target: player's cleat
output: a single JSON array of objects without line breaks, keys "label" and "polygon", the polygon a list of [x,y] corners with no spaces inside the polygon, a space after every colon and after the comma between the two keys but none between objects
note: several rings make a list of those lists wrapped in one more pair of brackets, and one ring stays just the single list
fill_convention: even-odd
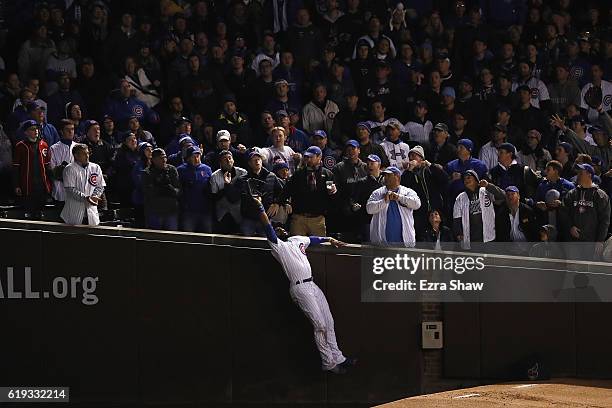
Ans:
[{"label": "player's cleat", "polygon": [[358,361],[356,358],[348,357],[345,358],[347,359],[343,362],[339,364],[339,366],[345,369],[348,369],[352,367],[356,366],[356,365]]},{"label": "player's cleat", "polygon": [[334,367],[330,369],[326,370],[327,371],[332,373],[342,375],[340,374],[345,374],[347,373],[347,369],[343,367],[342,368],[342,364],[339,364]]}]

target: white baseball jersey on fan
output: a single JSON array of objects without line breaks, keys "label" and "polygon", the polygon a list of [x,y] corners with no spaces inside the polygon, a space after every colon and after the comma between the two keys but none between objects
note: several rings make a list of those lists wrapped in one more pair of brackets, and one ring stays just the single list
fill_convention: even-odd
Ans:
[{"label": "white baseball jersey on fan", "polygon": [[269,242],[274,257],[281,265],[290,282],[290,295],[293,301],[297,304],[313,325],[315,342],[320,353],[322,362],[322,369],[328,370],[345,361],[346,359],[338,348],[334,328],[334,323],[327,300],[321,290],[313,281],[296,284],[296,282],[312,277],[311,267],[306,255],[306,249],[310,243],[310,239],[303,236],[294,236],[285,241],[277,239],[277,243]]},{"label": "white baseball jersey on fan", "polygon": [[[585,103],[584,97],[586,93],[593,85],[593,83],[588,83],[584,85],[581,91],[581,108],[587,109],[587,117],[589,122],[593,124],[598,123],[599,119],[599,114],[596,109],[591,108]],[[609,112],[612,108],[612,83],[605,80],[602,80],[600,85],[602,90],[602,106],[604,111]]]},{"label": "white baseball jersey on fan", "polygon": [[536,108],[540,108],[540,102],[550,100],[548,89],[543,81],[535,77],[531,77],[530,79],[525,82],[522,81],[513,83],[511,88],[514,93],[519,86],[525,85],[530,88],[531,92],[531,105]]},{"label": "white baseball jersey on fan", "polygon": [[[51,156],[50,161],[50,167],[55,168],[64,162],[71,163],[75,160],[72,154],[72,149],[76,143],[74,142],[68,145],[60,141],[53,144],[50,148],[50,152]],[[58,201],[65,201],[65,196],[63,182],[59,180],[54,180],[53,184],[52,197]]]},{"label": "white baseball jersey on fan", "polygon": [[81,225],[86,215],[88,221],[88,225],[99,225],[99,220],[97,206],[89,203],[86,197],[93,196],[100,197],[104,190],[105,183],[100,166],[90,162],[84,167],[77,162],[73,162],[64,169],[63,176],[63,180],[65,192],[65,204],[60,216],[67,224],[76,225]]}]

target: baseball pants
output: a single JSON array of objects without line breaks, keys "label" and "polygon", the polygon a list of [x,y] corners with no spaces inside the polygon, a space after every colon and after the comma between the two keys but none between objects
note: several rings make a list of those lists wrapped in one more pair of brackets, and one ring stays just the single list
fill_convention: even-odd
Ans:
[{"label": "baseball pants", "polygon": [[346,360],[342,353],[337,346],[333,318],[330,311],[328,303],[323,293],[317,285],[313,282],[308,282],[290,287],[290,294],[292,299],[300,308],[313,325],[315,342],[320,353],[323,370],[329,370]]}]

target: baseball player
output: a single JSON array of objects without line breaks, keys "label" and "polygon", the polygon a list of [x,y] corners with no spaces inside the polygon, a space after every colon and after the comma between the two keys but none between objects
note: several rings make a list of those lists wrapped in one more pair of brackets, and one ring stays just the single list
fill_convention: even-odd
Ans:
[{"label": "baseball player", "polygon": [[63,171],[68,164],[73,162],[72,148],[77,144],[73,141],[75,134],[75,127],[73,122],[67,119],[63,119],[60,124],[61,139],[50,147],[50,164],[54,174],[54,179],[53,183],[52,196],[56,201],[63,203],[65,200],[64,188],[62,179]]},{"label": "baseball player", "polygon": [[102,171],[99,165],[89,162],[89,150],[87,145],[79,143],[75,145],[72,151],[75,161],[67,165],[63,172],[63,180],[65,192],[65,204],[60,216],[67,224],[74,225],[99,225],[99,217],[97,207],[99,198],[102,196],[106,184],[102,175]]},{"label": "baseball player", "polygon": [[293,301],[297,304],[313,325],[315,342],[320,353],[322,362],[322,369],[336,374],[345,374],[348,368],[356,365],[357,359],[344,356],[337,346],[333,319],[326,299],[322,291],[313,281],[311,267],[306,254],[306,248],[310,245],[316,245],[327,241],[334,247],[346,246],[343,242],[327,237],[311,237],[297,236],[289,237],[287,232],[281,228],[273,229],[263,206],[259,200],[254,198],[257,202],[260,214],[260,219],[264,226],[273,257],[280,263],[290,282],[290,295]]}]

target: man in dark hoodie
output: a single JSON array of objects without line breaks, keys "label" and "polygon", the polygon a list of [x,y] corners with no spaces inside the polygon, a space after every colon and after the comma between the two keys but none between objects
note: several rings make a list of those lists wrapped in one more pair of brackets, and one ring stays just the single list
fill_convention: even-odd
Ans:
[{"label": "man in dark hoodie", "polygon": [[360,158],[360,152],[359,143],[353,139],[346,142],[344,160],[336,165],[333,169],[334,180],[339,192],[338,199],[340,200],[335,210],[339,212],[338,223],[338,227],[340,231],[350,234],[349,240],[354,242],[359,232],[359,217],[353,206],[355,190],[357,183],[366,178],[368,174],[367,165]]},{"label": "man in dark hoodie", "polygon": [[366,158],[367,169],[368,171],[368,176],[357,183],[353,200],[353,211],[357,212],[360,218],[359,222],[361,234],[361,243],[367,243],[370,241],[370,226],[372,215],[367,213],[366,208],[367,201],[373,192],[384,185],[384,176],[381,171],[381,159],[378,155],[372,154]]},{"label": "man in dark hoodie", "polygon": [[402,175],[401,180],[401,184],[415,191],[421,202],[421,207],[413,212],[417,237],[421,235],[428,224],[428,215],[432,210],[444,208],[444,197],[448,182],[448,175],[440,164],[433,164],[426,160],[423,147],[421,146],[414,146],[409,153],[409,166]]},{"label": "man in dark hoodie", "polygon": [[174,166],[167,164],[167,157],[165,151],[160,148],[155,148],[152,153],[152,165],[144,171],[143,181],[144,201],[146,227],[153,229],[161,229],[174,231],[178,230],[178,199],[180,191],[180,183],[178,173]]},{"label": "man in dark hoodie", "polygon": [[567,193],[563,201],[563,210],[561,214],[568,221],[563,224],[569,226],[570,242],[579,242],[583,245],[569,245],[568,248],[570,259],[579,259],[592,260],[600,258],[603,248],[603,244],[606,238],[610,221],[610,199],[606,193],[593,183],[594,169],[590,164],[578,164],[577,188]]},{"label": "man in dark hoodie", "polygon": [[257,197],[261,199],[262,204],[270,217],[274,217],[278,213],[281,202],[280,197],[283,189],[283,185],[275,174],[263,167],[263,161],[262,154],[257,150],[249,152],[249,158],[247,166],[247,173],[238,179],[236,188],[240,190],[242,202],[241,207],[242,220],[240,224],[241,233],[246,236],[265,236],[265,232],[259,220],[259,212],[256,207],[253,207],[253,197]]}]

